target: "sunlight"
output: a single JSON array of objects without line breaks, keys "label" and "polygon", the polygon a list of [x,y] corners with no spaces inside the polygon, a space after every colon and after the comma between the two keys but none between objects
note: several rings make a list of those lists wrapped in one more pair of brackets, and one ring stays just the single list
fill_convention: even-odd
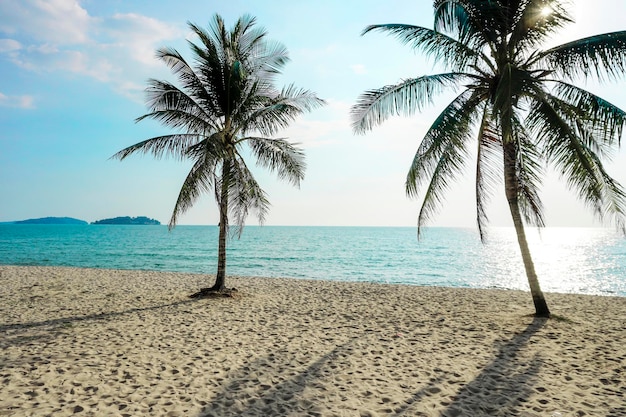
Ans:
[{"label": "sunlight", "polygon": [[542,17],[546,17],[550,15],[553,11],[553,9],[549,6],[544,6],[540,11],[541,18]]},{"label": "sunlight", "polygon": [[[607,276],[621,277],[623,273],[615,257],[614,248],[621,238],[618,234],[609,229],[599,228],[587,228],[550,227],[542,229],[527,228],[527,238],[537,274],[540,278],[542,289],[548,292],[597,294],[613,294],[617,291],[605,284],[610,280],[602,281],[594,280],[593,277],[600,271]],[[492,228],[490,232],[490,240],[484,248],[486,255],[484,259],[484,266],[497,273],[485,274],[482,284],[486,287],[495,286],[510,288],[527,289],[527,279],[520,267],[519,248],[512,228]]]}]

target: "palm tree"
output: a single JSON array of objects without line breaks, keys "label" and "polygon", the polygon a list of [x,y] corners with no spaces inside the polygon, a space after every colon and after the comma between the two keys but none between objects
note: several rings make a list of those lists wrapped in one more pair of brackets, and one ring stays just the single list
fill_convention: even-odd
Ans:
[{"label": "palm tree", "polygon": [[298,186],[304,177],[305,165],[303,151],[285,139],[272,137],[279,129],[284,128],[299,115],[325,104],[313,93],[290,85],[281,89],[275,87],[275,78],[289,59],[284,45],[267,40],[267,31],[256,26],[255,18],[246,15],[240,18],[231,30],[226,30],[223,19],[215,14],[208,31],[190,23],[189,27],[200,41],[199,45],[189,41],[194,60],[190,63],[176,49],[164,48],[157,50],[157,58],[167,65],[178,80],[180,87],[169,82],[151,79],[148,83],[146,104],[150,111],[136,120],[153,119],[173,129],[176,133],[151,138],[121,150],[112,157],[122,160],[136,152],[151,154],[157,158],[169,156],[192,161],[193,165],[182,186],[169,223],[170,230],[176,225],[178,217],[194,204],[202,193],[213,192],[219,209],[218,265],[215,283],[212,287],[202,289],[196,296],[204,295],[212,291],[225,291],[226,245],[230,218],[233,217],[239,237],[250,210],[255,211],[261,224],[269,208],[267,195],[254,178],[244,158],[249,155],[255,158],[258,165],[277,173],[278,177]]},{"label": "palm tree", "polygon": [[544,225],[543,208],[538,192],[544,168],[551,165],[600,219],[610,218],[623,232],[625,224],[625,191],[607,172],[601,162],[619,142],[626,116],[624,111],[594,94],[573,84],[576,78],[615,79],[626,70],[626,31],[589,37],[546,49],[540,47],[551,35],[573,21],[560,0],[434,0],[434,29],[402,24],[369,25],[363,32],[380,31],[393,35],[405,44],[422,51],[448,68],[449,72],[406,79],[398,83],[362,93],[352,111],[355,132],[363,133],[392,115],[411,115],[432,101],[434,95],[454,86],[458,94],[439,115],[430,127],[417,150],[406,179],[406,191],[409,197],[417,197],[420,186],[427,182],[418,219],[418,231],[435,213],[443,201],[442,194],[475,154],[475,191],[478,227],[481,239],[485,240],[486,204],[499,180],[504,179],[504,189],[515,229],[537,316],[550,317],[550,312],[537,278],[525,235],[524,223],[539,227]]}]

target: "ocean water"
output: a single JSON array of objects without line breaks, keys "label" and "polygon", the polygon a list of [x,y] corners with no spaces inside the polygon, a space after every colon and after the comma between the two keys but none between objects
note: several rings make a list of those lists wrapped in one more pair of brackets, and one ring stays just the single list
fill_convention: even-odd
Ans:
[{"label": "ocean water", "polygon": [[[233,275],[410,284],[415,285],[486,288],[527,289],[527,283],[514,231],[508,228],[491,228],[487,244],[481,244],[476,230],[456,228],[428,228],[419,242],[414,228],[356,227],[310,227],[248,226],[240,239],[229,239],[227,273]],[[216,226],[179,226],[170,232],[166,226],[30,225],[0,224],[0,264],[64,266],[171,271],[214,274],[216,269],[218,230]],[[626,239],[611,229],[575,228],[546,228],[538,232],[532,228],[527,232],[542,290],[552,292],[626,296]]]}]

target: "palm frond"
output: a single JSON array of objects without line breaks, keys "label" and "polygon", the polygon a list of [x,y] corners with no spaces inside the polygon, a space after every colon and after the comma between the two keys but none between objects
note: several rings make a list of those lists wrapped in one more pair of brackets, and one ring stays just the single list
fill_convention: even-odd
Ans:
[{"label": "palm frond", "polygon": [[565,120],[561,116],[549,102],[544,102],[534,108],[529,117],[530,124],[541,128],[539,135],[540,139],[545,143],[544,148],[549,161],[553,163],[567,183],[570,189],[576,190],[579,198],[592,208],[597,217],[602,220],[606,217],[612,217],[614,222],[622,230],[626,222],[626,195],[621,185],[608,175],[603,166],[600,159],[578,134],[576,130]]},{"label": "palm frond", "polygon": [[[480,0],[435,0],[434,5],[435,14],[434,18],[435,30],[447,32],[458,38],[460,42],[472,49],[477,49],[488,44],[492,50],[503,30],[502,25],[506,25],[507,19],[499,2],[487,2]],[[508,9],[515,10],[514,6]]]},{"label": "palm frond", "polygon": [[304,158],[304,151],[286,140],[278,138],[248,137],[241,140],[248,143],[257,160],[258,165],[277,173],[279,179],[286,180],[295,186],[299,186],[304,177],[306,166]]},{"label": "palm frond", "polygon": [[443,73],[404,80],[398,84],[390,85],[374,90],[367,91],[361,95],[351,110],[352,125],[355,132],[362,133],[383,122],[391,116],[398,115],[409,116],[420,110],[427,104],[432,104],[434,97],[442,92],[447,87],[455,87],[458,82],[467,79],[468,75],[463,73]]},{"label": "palm frond", "polygon": [[213,161],[212,164],[217,165],[219,161],[229,158],[229,147],[223,139],[223,132],[215,132],[207,137],[203,137],[203,140],[189,146],[185,151],[185,156],[190,159],[195,160],[204,159],[208,162]]},{"label": "palm frond", "polygon": [[264,43],[267,33],[265,29],[257,26],[257,22],[255,17],[249,14],[245,14],[239,18],[231,30],[229,31],[231,35],[231,44],[238,53],[243,57],[247,57],[251,55],[255,55],[255,49],[259,46]]},{"label": "palm frond", "polygon": [[394,36],[402,43],[407,45],[413,49],[421,50],[428,56],[432,56],[434,60],[448,66],[453,71],[463,71],[469,65],[489,64],[489,60],[477,50],[470,47],[458,40],[434,30],[418,26],[403,24],[380,24],[378,25],[370,25],[363,30],[362,35],[366,34],[373,31],[385,32]]},{"label": "palm frond", "polygon": [[[197,45],[190,40],[188,42],[190,48],[195,59],[195,72],[203,84],[205,93],[203,96],[203,104],[210,112],[216,116],[223,116],[227,113],[226,109],[227,97],[227,80],[225,76],[229,65],[228,58],[225,51],[220,43],[219,35],[215,33],[221,24],[223,30],[223,22],[220,17],[215,15],[212,24],[213,31],[209,32],[199,27],[192,23],[188,23],[190,28],[201,41],[201,45]],[[191,92],[196,91],[192,87]]]},{"label": "palm frond", "polygon": [[179,216],[191,208],[199,196],[206,192],[210,192],[215,183],[215,171],[216,167],[214,161],[209,158],[201,158],[196,160],[192,168],[188,174],[181,188],[170,220],[168,226],[171,230],[177,223]]},{"label": "palm frond", "polygon": [[481,241],[485,242],[486,236],[486,226],[488,222],[486,207],[489,200],[494,191],[495,185],[501,175],[502,151],[502,142],[496,128],[492,122],[492,117],[487,105],[482,108],[483,116],[478,131],[478,146],[476,166],[476,187],[475,191],[476,197],[477,224]]},{"label": "palm frond", "polygon": [[300,89],[292,85],[284,87],[280,92],[269,97],[258,94],[253,94],[254,103],[248,102],[246,108],[248,112],[240,115],[240,129],[242,133],[257,131],[266,136],[272,136],[280,130],[287,127],[293,121],[302,114],[323,106],[327,103],[318,97],[312,92],[308,90]]},{"label": "palm frond", "polygon": [[420,237],[422,229],[427,223],[438,211],[444,201],[444,193],[448,188],[457,175],[461,173],[468,155],[465,142],[459,144],[448,142],[431,174],[430,181],[424,196],[418,217],[418,237]]},{"label": "palm frond", "polygon": [[275,75],[281,73],[283,67],[289,60],[289,56],[286,48],[282,43],[268,40],[266,31],[262,28],[254,28],[255,21],[252,21],[241,33],[239,38],[238,47],[239,54],[246,63],[247,69],[257,78],[272,80]]},{"label": "palm frond", "polygon": [[542,53],[539,57],[546,62],[549,67],[553,69],[560,75],[569,79],[581,76],[586,78],[594,76],[601,80],[606,79],[619,79],[626,71],[626,30],[587,37],[552,48]]},{"label": "palm frond", "polygon": [[408,197],[414,197],[418,195],[420,184],[429,180],[429,184],[425,192],[418,219],[418,236],[420,236],[422,228],[438,210],[443,202],[443,197],[450,184],[462,171],[469,154],[467,148],[468,141],[471,137],[472,127],[479,111],[478,106],[481,100],[468,89],[458,96],[445,108],[430,128],[420,145],[409,170],[405,185]]},{"label": "palm frond", "polygon": [[[586,90],[568,83],[558,81],[554,89],[554,94],[563,102],[567,103],[573,114],[571,121],[572,125],[577,125],[582,136],[587,138],[586,142],[596,153],[600,153],[603,157],[608,155],[613,148],[615,144],[619,145],[626,120],[626,112],[613,104]],[[560,102],[553,99],[553,103]]]},{"label": "palm frond", "polygon": [[182,79],[197,79],[196,75],[192,67],[187,62],[183,56],[174,48],[168,47],[158,48],[156,52],[156,58],[164,62],[174,75],[176,75]]},{"label": "palm frond", "polygon": [[[216,56],[190,42],[189,42],[197,64],[197,68],[192,68],[180,54],[174,48],[162,48],[157,51],[157,57],[166,63],[179,81],[180,87],[175,87],[168,83],[154,80],[149,80],[147,107],[153,108],[154,101],[159,95],[160,89],[165,91],[177,88],[186,95],[205,116],[213,118],[223,113],[215,93],[223,90],[221,70],[215,75],[216,61]],[[212,68],[208,72],[206,68]]]},{"label": "palm frond", "polygon": [[450,143],[463,143],[469,134],[475,113],[480,101],[471,91],[465,90],[450,103],[439,115],[433,123],[422,140],[414,157],[405,182],[405,188],[408,197],[417,197],[421,186],[435,170],[439,160]]},{"label": "palm frond", "polygon": [[563,6],[563,0],[532,0],[524,2],[520,2],[520,9],[515,19],[515,23],[510,35],[509,44],[515,47],[520,51],[530,51],[537,47],[560,29],[569,24],[573,23],[573,19],[568,10]]},{"label": "palm frond", "polygon": [[197,58],[197,67],[203,81],[210,89],[210,96],[213,105],[224,118],[228,117],[232,111],[239,103],[251,75],[248,70],[248,59],[242,52],[240,39],[242,27],[245,27],[248,23],[249,16],[239,19],[232,31],[226,29],[224,22],[219,15],[214,15],[208,31],[190,23],[192,29],[202,42],[201,46],[190,43],[191,50]]},{"label": "palm frond", "polygon": [[168,82],[156,80],[149,80],[149,85],[146,91],[147,96],[146,103],[151,112],[136,119],[136,122],[149,118],[160,121],[163,124],[176,129],[182,129],[194,132],[219,129],[219,118],[214,115],[205,112],[201,105],[196,102],[193,97]]},{"label": "palm frond", "polygon": [[253,70],[255,75],[260,78],[271,80],[274,75],[281,73],[282,69],[290,60],[286,47],[282,43],[276,42],[267,42],[261,47],[257,47],[255,56]]},{"label": "palm frond", "polygon": [[543,204],[539,196],[539,189],[542,183],[543,167],[542,162],[544,159],[538,147],[531,138],[526,129],[517,116],[513,116],[513,125],[514,144],[516,151],[516,164],[515,169],[517,182],[516,186],[519,205],[523,216],[526,222],[531,225],[537,227],[544,227],[545,225],[543,210]]},{"label": "palm frond", "polygon": [[160,136],[145,140],[123,149],[110,158],[122,160],[134,153],[152,154],[155,158],[159,159],[165,156],[170,156],[179,159],[185,158],[188,148],[202,140],[202,136],[197,134],[181,133],[183,134],[176,134]]},{"label": "palm frond", "polygon": [[266,194],[255,179],[242,158],[237,158],[232,162],[230,172],[228,176],[229,181],[228,184],[229,214],[233,217],[236,228],[236,232],[240,237],[247,217],[250,211],[255,211],[260,224],[263,224],[270,205]]}]

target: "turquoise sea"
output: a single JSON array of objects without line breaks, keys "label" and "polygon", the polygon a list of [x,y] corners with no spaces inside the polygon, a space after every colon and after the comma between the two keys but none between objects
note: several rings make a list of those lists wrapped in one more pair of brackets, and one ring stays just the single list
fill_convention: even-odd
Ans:
[{"label": "turquoise sea", "polygon": [[[240,240],[234,238],[229,241],[227,274],[234,275],[411,284],[417,285],[488,288],[527,289],[526,280],[513,228],[490,228],[488,242],[482,245],[476,230],[456,228],[429,228],[418,242],[415,228],[247,226]],[[218,230],[216,226],[179,226],[170,232],[166,226],[30,225],[0,224],[0,264],[62,266],[192,272],[214,274],[217,262],[217,244]],[[532,229],[527,232],[543,291],[626,296],[626,239],[611,229],[575,228],[545,228],[540,233]]]}]

